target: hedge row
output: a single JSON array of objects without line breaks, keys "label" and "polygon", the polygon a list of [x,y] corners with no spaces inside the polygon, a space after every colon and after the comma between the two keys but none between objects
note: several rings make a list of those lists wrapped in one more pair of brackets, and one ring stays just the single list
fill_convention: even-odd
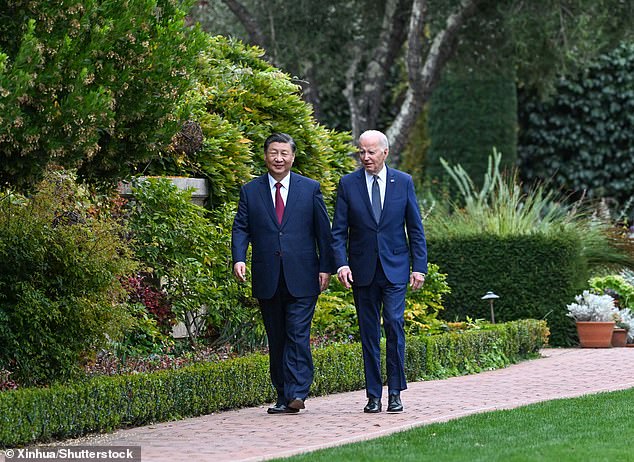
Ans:
[{"label": "hedge row", "polygon": [[551,332],[550,343],[554,346],[570,346],[576,343],[576,333],[574,323],[567,315],[566,305],[584,288],[589,276],[588,267],[582,255],[581,244],[577,237],[562,232],[556,235],[548,236],[539,234],[503,237],[485,234],[428,240],[429,253],[434,261],[447,275],[447,281],[452,289],[451,294],[444,295],[442,317],[447,320],[464,320],[468,317],[490,319],[490,305],[481,298],[489,289],[501,297],[493,303],[496,321],[503,322],[530,318],[547,320]]},{"label": "hedge row", "polygon": [[460,164],[477,185],[481,186],[487,167],[487,160],[495,146],[502,155],[502,168],[511,167],[515,164],[517,153],[517,101],[515,84],[512,79],[502,77],[486,79],[475,79],[471,77],[444,77],[430,99],[427,127],[430,142],[426,161],[427,167],[425,173],[431,178],[447,178],[446,174],[438,159],[443,158],[451,165]]},{"label": "hedge row", "polygon": [[[48,388],[28,388],[0,393],[0,448],[50,440],[75,437],[93,432],[102,432],[120,428],[207,414],[225,409],[254,406],[273,401],[274,395],[269,379],[267,355],[255,354],[249,356],[216,363],[204,363],[180,369],[143,374],[94,378],[85,382],[52,386]],[[409,381],[470,373],[504,366],[535,354],[547,343],[548,331],[545,321],[524,320],[494,326],[491,330],[472,331],[408,339],[406,355],[406,370]],[[314,351],[315,377],[312,394],[317,395],[356,390],[364,387],[362,358],[360,344],[337,344]]]}]

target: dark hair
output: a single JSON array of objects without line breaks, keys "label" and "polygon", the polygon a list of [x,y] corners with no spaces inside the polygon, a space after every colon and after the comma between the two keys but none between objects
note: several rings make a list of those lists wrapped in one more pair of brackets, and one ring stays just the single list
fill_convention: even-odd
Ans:
[{"label": "dark hair", "polygon": [[265,140],[264,145],[264,153],[266,153],[270,144],[274,142],[282,143],[286,143],[290,144],[293,154],[296,150],[296,146],[295,142],[291,136],[285,133],[274,133]]}]

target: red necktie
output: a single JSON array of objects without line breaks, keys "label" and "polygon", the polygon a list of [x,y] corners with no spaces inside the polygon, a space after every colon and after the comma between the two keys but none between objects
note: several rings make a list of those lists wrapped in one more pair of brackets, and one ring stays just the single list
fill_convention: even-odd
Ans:
[{"label": "red necktie", "polygon": [[276,189],[275,200],[275,208],[278,221],[279,225],[280,223],[281,225],[284,212],[284,205],[283,198],[282,198],[280,190],[282,186],[283,185],[279,182],[275,184]]}]

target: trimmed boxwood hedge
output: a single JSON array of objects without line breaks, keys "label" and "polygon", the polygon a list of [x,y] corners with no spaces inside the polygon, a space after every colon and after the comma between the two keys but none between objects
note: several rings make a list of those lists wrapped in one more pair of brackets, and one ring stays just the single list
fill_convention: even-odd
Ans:
[{"label": "trimmed boxwood hedge", "polygon": [[[132,375],[100,377],[77,383],[57,385],[46,388],[26,388],[0,393],[0,448],[51,440],[75,437],[89,433],[110,431],[114,429],[207,414],[221,410],[259,405],[276,399],[269,380],[268,357],[262,354],[253,355],[215,363],[203,363],[179,369]],[[406,372],[408,381],[445,377],[501,367],[535,355],[547,342],[549,333],[545,321],[523,320],[493,326],[489,329],[422,337],[408,338],[406,353]],[[357,343],[332,345],[314,350],[315,378],[311,393],[315,396],[361,389],[364,385],[361,345]]]},{"label": "trimmed boxwood hedge", "polygon": [[481,318],[490,320],[490,306],[480,298],[490,289],[501,297],[494,304],[496,322],[503,322],[530,318],[547,320],[550,331],[550,344],[554,346],[570,346],[576,343],[576,331],[574,323],[567,315],[566,305],[586,286],[589,275],[588,265],[584,258],[582,245],[577,236],[563,232],[551,236],[538,234],[502,237],[483,233],[471,236],[444,238],[427,238],[428,249],[433,261],[447,274],[447,281],[453,291],[443,297],[444,310],[440,314],[442,318],[450,321]]}]

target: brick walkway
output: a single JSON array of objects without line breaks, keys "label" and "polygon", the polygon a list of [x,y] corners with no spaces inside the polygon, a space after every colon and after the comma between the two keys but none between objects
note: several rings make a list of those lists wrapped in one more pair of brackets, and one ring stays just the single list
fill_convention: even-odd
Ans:
[{"label": "brick walkway", "polygon": [[307,409],[295,415],[267,415],[265,406],[223,412],[195,418],[118,431],[111,434],[90,437],[63,444],[91,445],[141,446],[143,462],[185,460],[189,461],[259,461],[377,437],[434,422],[439,422],[479,412],[511,408],[541,401],[634,387],[634,348],[613,348],[609,349],[546,349],[542,351],[542,358],[523,362],[503,369],[443,380],[411,383],[402,394],[405,411],[400,414],[365,414],[361,411],[366,401],[364,390],[313,398],[306,401]]}]

